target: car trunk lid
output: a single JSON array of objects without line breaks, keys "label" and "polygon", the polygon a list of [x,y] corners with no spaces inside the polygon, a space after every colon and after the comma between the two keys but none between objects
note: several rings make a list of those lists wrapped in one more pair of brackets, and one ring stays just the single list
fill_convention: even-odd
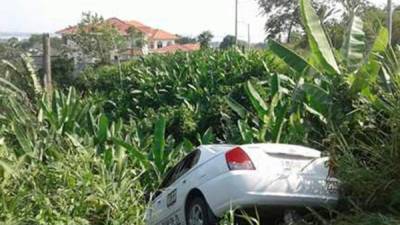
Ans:
[{"label": "car trunk lid", "polygon": [[311,174],[316,174],[325,173],[327,170],[324,163],[328,158],[321,158],[321,154],[319,151],[305,147],[293,145],[275,144],[256,144],[254,145],[246,145],[242,146],[253,161],[255,166],[258,171],[264,171],[269,173],[286,174],[292,173]]}]

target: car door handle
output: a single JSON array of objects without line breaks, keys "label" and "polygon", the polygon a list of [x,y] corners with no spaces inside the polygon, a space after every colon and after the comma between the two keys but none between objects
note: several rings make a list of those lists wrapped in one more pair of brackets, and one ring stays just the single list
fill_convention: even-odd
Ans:
[{"label": "car door handle", "polygon": [[186,180],[183,180],[182,183],[185,184],[186,184]]}]

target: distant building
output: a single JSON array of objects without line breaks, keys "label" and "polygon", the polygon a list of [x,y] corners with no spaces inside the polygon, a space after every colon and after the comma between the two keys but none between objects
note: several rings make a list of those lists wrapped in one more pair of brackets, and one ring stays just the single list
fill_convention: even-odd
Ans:
[{"label": "distant building", "polygon": [[[124,21],[114,17],[104,21],[118,30],[120,34],[126,38],[126,48],[118,50],[118,53],[112,53],[112,58],[117,56],[122,60],[126,60],[133,57],[138,56],[145,55],[151,53],[173,53],[177,51],[181,51],[186,52],[200,50],[199,44],[183,45],[176,44],[177,36],[166,31],[160,29],[156,29],[146,25],[140,22],[132,20],[128,21]],[[143,37],[143,44],[140,48],[133,46],[130,40],[129,33],[132,27],[137,31],[141,33]],[[72,26],[56,32],[67,39],[67,46],[71,48],[75,48],[77,47],[72,41],[68,39],[68,35],[74,34],[77,30],[77,26]]]}]

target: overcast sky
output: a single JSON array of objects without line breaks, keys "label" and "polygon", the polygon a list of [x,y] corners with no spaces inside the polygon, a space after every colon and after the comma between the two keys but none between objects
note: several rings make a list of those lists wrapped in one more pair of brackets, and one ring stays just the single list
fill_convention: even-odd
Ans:
[{"label": "overcast sky", "polygon": [[[166,30],[172,33],[195,36],[205,30],[209,30],[216,36],[216,40],[221,40],[225,35],[234,33],[234,0],[1,0],[0,15],[0,32],[29,32],[33,33],[48,32],[52,33],[65,27],[76,24],[80,20],[81,12],[86,11],[97,12],[106,18],[111,17],[116,17],[126,20],[137,20],[142,22],[147,25]],[[266,18],[262,16],[255,0],[239,0],[239,37],[243,39],[247,40],[247,24],[250,23],[251,36],[252,42],[258,42],[263,41],[265,37],[264,30],[264,23]],[[382,4],[387,0],[369,0],[375,3]]]}]

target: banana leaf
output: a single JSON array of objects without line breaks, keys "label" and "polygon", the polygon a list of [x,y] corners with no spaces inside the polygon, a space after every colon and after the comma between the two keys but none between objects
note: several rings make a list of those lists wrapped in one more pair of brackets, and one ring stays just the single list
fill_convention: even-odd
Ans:
[{"label": "banana leaf", "polygon": [[302,16],[303,23],[306,31],[309,43],[312,54],[312,61],[317,64],[316,67],[324,72],[330,73],[330,74],[334,73],[339,74],[341,73],[338,66],[331,46],[327,36],[322,26],[319,18],[314,9],[312,5],[311,0],[300,0],[300,8]]}]

